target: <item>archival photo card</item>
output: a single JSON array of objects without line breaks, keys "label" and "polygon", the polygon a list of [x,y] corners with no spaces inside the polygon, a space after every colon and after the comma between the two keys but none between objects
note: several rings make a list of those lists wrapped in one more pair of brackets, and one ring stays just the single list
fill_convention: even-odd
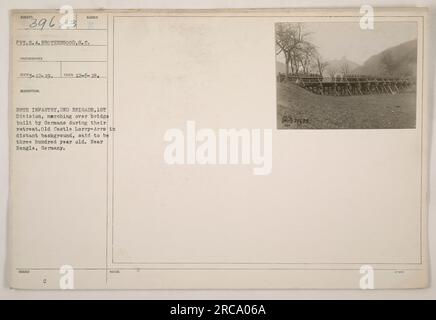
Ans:
[{"label": "archival photo card", "polygon": [[54,10],[18,10],[11,12],[9,136],[10,141],[9,272],[11,289],[254,289],[387,289],[426,288],[430,282],[427,236],[428,110],[429,37],[426,9],[378,9],[362,18],[374,17],[374,28],[362,28],[360,8],[343,9],[133,10],[79,10],[69,17]]}]

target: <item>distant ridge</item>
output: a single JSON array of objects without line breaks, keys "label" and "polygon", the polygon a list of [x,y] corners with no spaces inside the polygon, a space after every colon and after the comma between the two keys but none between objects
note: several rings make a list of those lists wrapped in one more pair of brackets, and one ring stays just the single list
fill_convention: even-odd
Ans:
[{"label": "distant ridge", "polygon": [[[417,66],[417,39],[408,41],[387,49],[377,54],[372,56],[361,65],[349,60],[345,56],[341,59],[327,61],[328,64],[324,71],[324,76],[330,76],[334,74],[338,75],[343,73],[344,65],[347,65],[347,73],[354,74],[358,74],[376,76],[382,76],[403,77],[416,78]],[[284,63],[276,60],[276,73],[285,73],[286,68]],[[315,69],[313,72],[316,73]]]},{"label": "distant ridge", "polygon": [[417,40],[415,39],[387,49],[369,58],[362,66],[355,69],[354,72],[361,74],[377,76],[409,77],[416,78],[417,56]]},{"label": "distant ridge", "polygon": [[328,65],[325,69],[325,76],[327,75],[328,76],[332,74],[333,73],[337,74],[341,74],[345,65],[346,65],[348,69],[348,73],[353,73],[356,68],[360,67],[360,65],[352,61],[347,59],[346,57],[342,57],[341,59],[331,60],[327,61]]}]

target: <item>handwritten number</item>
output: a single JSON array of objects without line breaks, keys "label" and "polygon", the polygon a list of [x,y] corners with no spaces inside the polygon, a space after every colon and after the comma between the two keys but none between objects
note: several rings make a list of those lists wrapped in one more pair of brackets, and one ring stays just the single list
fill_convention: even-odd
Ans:
[{"label": "handwritten number", "polygon": [[29,24],[29,28],[33,28],[32,29],[36,27],[37,25],[37,19],[32,19],[32,21],[30,25]]},{"label": "handwritten number", "polygon": [[55,16],[52,16],[49,20],[45,18],[38,19],[34,18],[29,25],[29,28],[33,29],[37,29],[44,30],[46,27],[51,28],[55,27],[55,22],[54,24]]},{"label": "handwritten number", "polygon": [[55,16],[52,16],[49,23],[49,27],[52,28],[55,26],[55,23],[53,22],[55,18]]},{"label": "handwritten number", "polygon": [[47,22],[47,19],[43,18],[39,21],[38,25],[40,28],[40,30],[43,30]]}]

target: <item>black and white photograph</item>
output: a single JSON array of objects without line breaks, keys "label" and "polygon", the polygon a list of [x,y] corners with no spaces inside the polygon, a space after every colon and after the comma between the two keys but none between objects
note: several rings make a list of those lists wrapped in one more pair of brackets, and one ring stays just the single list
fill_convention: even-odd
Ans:
[{"label": "black and white photograph", "polygon": [[[147,319],[287,319],[300,305],[305,314],[314,310],[329,311],[325,301],[436,299],[436,225],[434,219],[436,204],[436,129],[435,34],[436,0],[378,1],[376,5],[363,0],[330,1],[264,0],[221,1],[155,0],[73,0],[66,3],[58,1],[0,0],[1,76],[0,121],[0,300],[152,300],[140,309]],[[305,300],[322,302],[321,308],[309,308]],[[405,311],[390,304],[389,314]],[[122,303],[119,315],[125,315],[129,307]],[[117,311],[99,304],[99,311]],[[331,311],[337,314],[337,302]]]},{"label": "black and white photograph", "polygon": [[376,22],[373,29],[363,29],[358,22],[306,22],[302,23],[280,22],[275,25],[277,100],[277,129],[399,129],[416,128],[417,49],[417,27],[415,22]]}]

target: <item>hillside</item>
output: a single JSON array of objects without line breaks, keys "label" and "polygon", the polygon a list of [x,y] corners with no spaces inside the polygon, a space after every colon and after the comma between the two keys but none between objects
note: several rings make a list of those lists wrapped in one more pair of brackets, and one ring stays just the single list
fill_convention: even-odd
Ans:
[{"label": "hillside", "polygon": [[323,96],[314,94],[294,84],[288,83],[277,83],[277,127],[280,129],[295,128],[310,129],[331,129],[352,128],[356,129],[371,128],[415,128],[415,104],[416,94],[413,92],[393,95],[389,94],[368,95],[360,96]]},{"label": "hillside", "polygon": [[355,73],[377,76],[411,77],[416,77],[417,51],[417,40],[412,40],[387,49],[378,54],[371,57],[360,67],[354,70]]},{"label": "hillside", "polygon": [[348,70],[349,73],[353,73],[356,68],[360,67],[360,65],[354,62],[349,60],[345,57],[340,58],[342,59],[335,60],[331,60],[327,61],[328,65],[325,69],[325,76],[329,76],[333,73],[337,74],[341,74],[345,65],[347,66]]}]

